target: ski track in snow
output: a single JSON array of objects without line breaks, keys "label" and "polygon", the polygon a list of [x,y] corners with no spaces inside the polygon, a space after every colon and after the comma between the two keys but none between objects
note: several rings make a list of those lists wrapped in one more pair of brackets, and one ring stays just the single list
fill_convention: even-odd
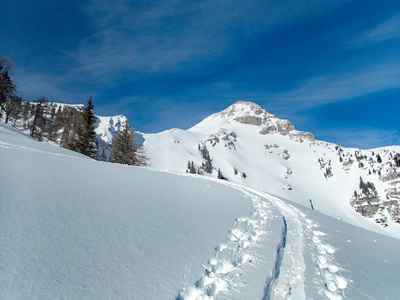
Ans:
[{"label": "ski track in snow", "polygon": [[193,284],[186,284],[175,300],[190,300],[217,299],[218,295],[234,290],[240,290],[240,274],[244,272],[246,267],[258,262],[253,258],[251,249],[258,243],[259,239],[267,234],[267,225],[273,216],[275,207],[282,213],[282,232],[281,237],[277,242],[276,253],[270,254],[274,262],[272,269],[265,270],[266,278],[263,300],[275,299],[306,299],[305,289],[305,265],[303,253],[307,244],[314,250],[311,255],[316,265],[316,271],[320,280],[312,284],[317,284],[319,293],[322,298],[337,300],[345,298],[344,290],[347,286],[347,281],[340,273],[341,267],[334,263],[335,248],[328,244],[323,242],[324,233],[318,229],[319,225],[315,222],[307,218],[305,214],[293,206],[277,198],[258,190],[211,178],[206,179],[230,186],[241,191],[251,198],[255,211],[250,217],[238,218],[231,229],[226,242],[216,247],[214,257],[210,259],[207,264],[203,265],[205,272],[199,280]]}]

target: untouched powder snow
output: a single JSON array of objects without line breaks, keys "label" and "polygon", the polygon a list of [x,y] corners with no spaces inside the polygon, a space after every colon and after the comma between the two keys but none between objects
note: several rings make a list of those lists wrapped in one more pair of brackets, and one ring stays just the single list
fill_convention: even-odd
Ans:
[{"label": "untouched powder snow", "polygon": [[400,240],[359,228],[254,188],[202,176],[176,174],[135,167],[97,162],[76,153],[43,143],[39,143],[0,122],[0,250],[0,294],[3,299],[265,299],[396,299],[400,292],[398,280]]}]

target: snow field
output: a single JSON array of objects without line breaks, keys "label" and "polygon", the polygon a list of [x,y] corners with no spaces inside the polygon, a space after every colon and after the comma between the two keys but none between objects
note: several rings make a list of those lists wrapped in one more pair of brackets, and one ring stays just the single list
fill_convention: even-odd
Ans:
[{"label": "snow field", "polygon": [[[0,233],[0,294],[2,299],[156,299],[175,298],[184,281],[196,281],[202,273],[197,267],[213,255],[215,245],[226,237],[226,231],[237,217],[251,214],[253,208],[250,202],[238,191],[210,182],[199,181],[192,178],[160,173],[147,169],[97,162],[90,159],[76,159],[73,152],[31,140],[26,136],[1,126],[0,142],[19,146],[11,148],[0,148],[0,227],[4,229]],[[27,151],[24,147],[35,148],[42,151]]]},{"label": "snow field", "polygon": [[0,295],[4,299],[275,299],[396,299],[400,293],[398,280],[400,240],[392,238],[359,228],[255,189],[217,179],[181,174],[166,174],[148,169],[96,162],[68,150],[37,142],[5,125],[0,123],[0,227],[4,229],[0,233]]}]

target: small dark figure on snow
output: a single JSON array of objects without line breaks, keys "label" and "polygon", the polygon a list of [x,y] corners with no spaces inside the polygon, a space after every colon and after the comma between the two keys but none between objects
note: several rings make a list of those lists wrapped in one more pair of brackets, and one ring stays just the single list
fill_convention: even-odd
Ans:
[{"label": "small dark figure on snow", "polygon": [[313,203],[312,205],[312,200],[310,198],[309,200],[312,210],[314,210]]}]

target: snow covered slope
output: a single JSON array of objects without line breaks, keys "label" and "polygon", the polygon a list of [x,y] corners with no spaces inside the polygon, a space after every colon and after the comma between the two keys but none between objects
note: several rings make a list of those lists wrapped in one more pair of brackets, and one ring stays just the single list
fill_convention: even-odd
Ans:
[{"label": "snow covered slope", "polygon": [[[312,134],[296,130],[288,120],[282,120],[267,112],[256,104],[249,102],[237,102],[223,111],[207,118],[187,131],[174,129],[155,134],[144,134],[144,146],[152,167],[156,169],[183,172],[195,172],[214,178],[218,177],[218,169],[228,181],[258,189],[310,208],[310,198],[316,210],[346,222],[395,237],[400,238],[400,217],[399,210],[400,188],[400,146],[366,150],[343,148],[338,145],[316,140]],[[211,173],[207,173],[207,158],[212,165]]]},{"label": "snow covered slope", "polygon": [[396,299],[400,291],[398,280],[400,240],[370,232],[268,194],[262,191],[221,180],[188,174],[184,176],[147,169],[94,161],[76,153],[44,143],[39,143],[10,127],[0,123],[0,278],[0,294],[2,299],[340,299]]}]

